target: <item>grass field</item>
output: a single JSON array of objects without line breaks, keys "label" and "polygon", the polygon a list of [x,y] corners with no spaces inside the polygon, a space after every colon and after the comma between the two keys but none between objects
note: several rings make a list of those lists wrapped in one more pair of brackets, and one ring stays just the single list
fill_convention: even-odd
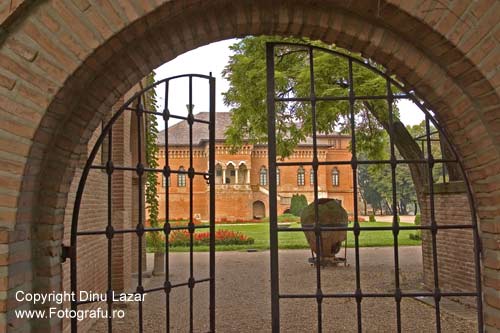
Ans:
[{"label": "grass field", "polygon": [[[232,230],[241,232],[255,240],[254,244],[246,245],[228,245],[215,247],[217,251],[245,251],[249,249],[264,250],[269,249],[269,223],[264,222],[260,223],[231,225],[217,225],[216,228],[221,229]],[[391,231],[361,231],[359,241],[361,247],[380,247],[393,245],[393,236]],[[303,232],[279,232],[279,249],[308,249],[309,247]],[[400,231],[398,239],[399,245],[405,246],[420,245],[421,241],[409,239],[409,234],[415,231]],[[390,223],[378,222],[362,222],[361,226],[379,227],[392,225]],[[171,252],[180,252],[189,251],[188,247],[170,247]],[[354,247],[354,237],[352,232],[348,232],[348,247]],[[197,246],[194,251],[208,251],[208,246]],[[300,223],[292,223],[290,227],[300,227]],[[413,225],[408,223],[400,223],[400,225]],[[352,226],[351,222],[348,226]]]}]

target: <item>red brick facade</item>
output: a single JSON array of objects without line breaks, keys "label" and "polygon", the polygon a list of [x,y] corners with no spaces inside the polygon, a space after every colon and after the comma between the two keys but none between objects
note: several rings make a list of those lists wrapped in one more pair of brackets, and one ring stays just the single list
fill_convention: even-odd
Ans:
[{"label": "red brick facade", "polygon": [[30,331],[55,332],[60,330],[60,322],[49,320],[35,324],[14,319],[14,309],[30,306],[13,300],[15,289],[43,291],[60,290],[62,269],[60,258],[65,209],[81,150],[87,144],[106,113],[120,97],[153,69],[187,51],[212,42],[236,36],[269,34],[302,36],[322,40],[359,53],[385,67],[430,106],[458,153],[470,183],[481,230],[485,329],[492,332],[500,330],[500,179],[500,88],[498,15],[500,3],[494,0],[462,1],[329,1],[225,1],[182,0],[141,2],[122,0],[27,1],[17,0],[0,2],[0,160],[0,226],[1,254],[0,292],[0,326],[3,331]]},{"label": "red brick facade", "polygon": [[[225,143],[223,132],[230,122],[230,113],[216,113],[216,140],[216,219],[235,220],[248,220],[268,216],[268,190],[269,180],[267,146],[245,144],[238,152],[233,153],[230,146]],[[319,197],[338,199],[349,213],[353,212],[353,182],[352,169],[348,164],[337,166],[320,166],[318,172]],[[282,213],[289,209],[292,194],[304,194],[310,204],[314,197],[311,174],[312,166],[300,167],[279,167],[278,188],[278,214]],[[169,219],[185,219],[189,217],[189,181],[186,175],[172,174],[169,183],[159,175],[158,182],[158,190],[160,205],[160,217],[165,219],[165,192],[168,186],[170,199],[169,212]],[[169,127],[169,142],[174,142],[168,146],[170,169],[176,170],[189,168],[189,144],[178,138],[187,135],[187,126],[183,122]],[[350,137],[338,135],[318,136],[318,161],[350,161],[351,155],[349,149]],[[208,219],[208,187],[203,177],[195,177],[193,186],[194,196],[194,215],[203,220]],[[194,143],[193,163],[196,171],[206,171],[208,167],[208,143],[204,137]],[[299,145],[293,155],[284,161],[311,162],[313,157],[311,139]],[[163,143],[164,132],[159,140],[159,167],[165,166],[165,147]],[[208,113],[199,113],[195,118],[203,119],[208,117]]]}]

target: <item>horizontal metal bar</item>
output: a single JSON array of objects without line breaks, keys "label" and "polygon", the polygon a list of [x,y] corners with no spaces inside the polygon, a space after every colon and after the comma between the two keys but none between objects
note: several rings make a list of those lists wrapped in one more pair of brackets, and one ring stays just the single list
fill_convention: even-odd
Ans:
[{"label": "horizontal metal bar", "polygon": [[[98,235],[103,235],[107,233],[104,229],[103,231],[99,230],[99,231],[94,230],[92,231],[81,231],[77,232],[77,236]],[[137,230],[135,228],[131,228],[129,229],[125,229],[115,230],[114,229],[113,234],[117,234],[136,233]],[[163,227],[159,227],[155,228],[144,228],[143,232],[153,232],[164,231]],[[169,229],[174,230],[189,230],[189,226],[173,226]],[[194,229],[205,229],[209,228],[209,225],[196,225],[195,224]]]},{"label": "horizontal metal bar", "polygon": [[[150,111],[150,110],[141,109],[140,111],[143,112],[147,114],[151,114],[159,116],[163,116],[165,114],[161,112]],[[187,122],[188,118],[187,117],[171,114],[169,114],[169,118],[172,118],[182,120],[186,120]],[[210,124],[210,121],[196,118],[193,118],[194,123],[195,122],[207,124]],[[125,110],[137,112],[138,110],[137,108],[127,107]]]},{"label": "horizontal metal bar", "polygon": [[[430,225],[415,225],[413,226],[399,226],[396,228],[392,226],[382,226],[378,227],[372,226],[360,226],[359,229],[361,231],[382,231],[405,230],[431,230],[433,227]],[[314,227],[296,227],[292,228],[288,227],[279,227],[277,231],[284,232],[290,232],[305,231],[314,232],[317,228],[313,226]],[[450,225],[437,225],[436,228],[437,230],[442,229],[471,229],[474,227],[468,224],[454,224]],[[333,227],[319,226],[318,229],[320,231],[354,231],[355,227],[347,227],[343,226]]]},{"label": "horizontal metal bar", "polygon": [[[281,162],[277,161],[276,164],[278,166],[312,166],[314,162],[301,161],[285,162]],[[338,160],[334,161],[319,161],[317,165],[348,165],[352,164],[352,160]],[[392,164],[392,160],[357,160],[356,163],[359,164],[364,164],[368,165],[373,164]],[[425,159],[419,160],[395,160],[394,162],[397,164],[427,164],[429,161]],[[440,163],[458,163],[458,160],[448,159],[434,159],[433,161],[435,164]]]},{"label": "horizontal metal bar", "polygon": [[[317,102],[320,101],[349,101],[351,97],[347,96],[317,96],[313,98],[309,97],[275,97],[274,100],[276,102],[312,102],[313,100]],[[356,95],[352,97],[355,100],[386,100],[390,97],[386,95],[362,95],[356,96]],[[391,96],[391,98],[396,99],[410,99],[411,97],[406,94],[396,94]]]},{"label": "horizontal metal bar", "polygon": [[[159,291],[165,291],[168,287],[164,286],[160,286],[162,287],[159,287],[147,289],[144,290],[144,293],[147,293]],[[180,287],[189,285],[189,282],[181,282],[183,283],[172,284],[170,287],[172,289]],[[210,278],[206,278],[202,279],[196,280],[193,282],[196,284],[206,282],[208,282],[212,279]]]},{"label": "horizontal metal bar", "polygon": [[[355,298],[359,297],[364,298],[392,298],[396,297],[396,293],[362,293],[362,292],[358,294],[354,293],[325,293],[320,295],[314,294],[279,294],[279,298],[288,299],[315,299],[319,297],[324,298]],[[480,295],[476,292],[441,292],[439,296],[446,297],[477,297]],[[402,292],[401,297],[413,298],[418,297],[434,297],[434,292]]]},{"label": "horizontal metal bar", "polygon": [[[137,171],[137,168],[135,167],[117,166],[113,166],[114,171],[115,170],[128,171]],[[155,172],[162,173],[164,169],[154,168],[149,168],[145,167],[144,170],[146,172]],[[177,170],[170,170],[170,173],[175,174],[189,174],[189,171],[183,170],[185,171]],[[92,169],[96,169],[105,170],[107,166],[103,165],[93,165],[89,167]],[[202,172],[194,171],[194,175],[209,176],[211,175],[207,172]]]}]

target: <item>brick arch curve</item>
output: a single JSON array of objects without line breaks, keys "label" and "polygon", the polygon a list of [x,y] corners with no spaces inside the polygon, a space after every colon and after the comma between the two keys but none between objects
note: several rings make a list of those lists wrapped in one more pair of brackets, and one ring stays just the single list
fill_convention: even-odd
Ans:
[{"label": "brick arch curve", "polygon": [[[499,4],[484,0],[468,4],[462,1],[447,8],[433,7],[432,3],[420,6],[404,1],[399,5],[388,1],[352,1],[339,3],[334,1],[248,1],[234,3],[230,1],[172,1],[155,5],[110,0],[99,5],[85,1],[71,2],[46,1],[42,4],[21,6],[0,25],[8,31],[0,52],[2,101],[11,111],[2,108],[2,114],[9,113],[9,133],[2,148],[7,163],[1,167],[10,175],[2,180],[16,193],[4,205],[8,208],[2,218],[10,223],[7,227],[7,242],[12,244],[9,256],[17,259],[14,264],[30,263],[31,257],[14,254],[15,242],[31,246],[30,231],[33,226],[33,255],[38,257],[32,271],[36,289],[56,289],[60,286],[59,242],[67,194],[81,146],[86,142],[107,109],[150,70],[184,52],[213,41],[251,34],[274,34],[304,36],[323,40],[363,54],[388,68],[426,100],[433,108],[462,157],[473,187],[487,250],[485,264],[492,268],[499,266],[494,234],[500,233],[500,207],[500,186],[495,177],[500,171],[498,103],[499,99],[497,61],[499,51],[495,47],[495,31],[499,26],[493,15]],[[9,276],[8,289],[31,284],[30,277]]]}]

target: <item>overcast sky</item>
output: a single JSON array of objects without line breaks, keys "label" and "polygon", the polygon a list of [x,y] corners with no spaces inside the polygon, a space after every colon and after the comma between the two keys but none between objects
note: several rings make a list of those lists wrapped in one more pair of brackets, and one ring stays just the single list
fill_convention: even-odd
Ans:
[{"label": "overcast sky", "polygon": [[[228,61],[231,53],[228,47],[237,41],[237,39],[229,39],[201,47],[183,54],[156,69],[156,81],[169,77],[182,74],[194,73],[207,75],[211,72],[216,79],[216,111],[219,112],[229,111],[223,102],[222,92],[228,91],[229,83],[221,77],[221,73]],[[171,81],[169,99],[169,110],[173,113],[186,115],[186,106],[189,100],[187,79],[180,79]],[[193,83],[193,95],[194,113],[202,111],[208,111],[208,84],[205,80],[195,79]],[[424,119],[423,114],[411,101],[400,101],[399,107],[401,119],[404,123],[413,125],[419,123]],[[157,91],[159,104],[162,108],[164,104],[164,94],[163,87]],[[159,126],[160,130],[164,129],[164,125],[163,120],[159,119]],[[174,121],[168,124],[172,125]]]}]

